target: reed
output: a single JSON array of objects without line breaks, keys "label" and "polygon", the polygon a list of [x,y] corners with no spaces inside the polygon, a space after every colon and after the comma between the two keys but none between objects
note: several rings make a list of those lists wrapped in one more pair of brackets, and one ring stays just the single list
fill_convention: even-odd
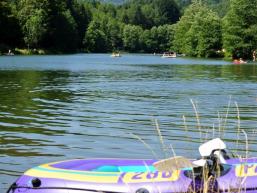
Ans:
[{"label": "reed", "polygon": [[156,153],[154,151],[152,147],[148,144],[139,136],[135,134],[131,133],[130,134],[131,136],[138,140],[149,150],[150,150],[150,151],[156,160],[157,158],[158,160],[158,157]]},{"label": "reed", "polygon": [[240,127],[241,123],[240,119],[240,115],[239,108],[237,102],[235,102],[235,104],[237,111],[237,118],[238,122],[237,127],[237,138],[236,145],[236,149],[238,149],[239,141]]},{"label": "reed", "polygon": [[[237,123],[236,138],[236,154],[233,155],[241,159],[243,164],[246,163],[247,159],[249,155],[249,140],[246,131],[241,129],[241,125],[240,114],[239,108],[237,102],[235,102]],[[221,176],[220,164],[217,162],[217,172],[214,176],[210,176],[209,173],[210,172],[207,167],[203,167],[203,185],[201,193],[217,193],[222,190],[215,190],[214,181]],[[208,139],[208,134],[209,136],[210,132],[213,139],[216,131],[215,124],[213,124],[212,128],[208,130],[203,131],[200,120],[200,115],[197,109],[196,103],[191,99],[191,103],[193,107],[196,119],[198,132],[199,132],[200,141],[202,142]],[[227,125],[229,112],[231,107],[231,96],[230,98],[227,107],[225,115],[223,119],[221,115],[218,111],[218,133],[221,138],[223,138],[225,134],[226,127]],[[155,118],[154,122],[155,128],[157,132],[162,149],[162,150],[167,158],[167,150],[161,130],[158,122]],[[235,190],[231,189],[225,191],[231,193],[239,193],[244,191],[247,178],[246,176],[237,182],[241,184],[240,185],[239,189]],[[243,141],[240,138],[240,134],[244,134],[245,148],[245,155],[243,159],[238,153],[239,145],[239,141]],[[145,147],[151,151],[155,158],[158,157],[151,147],[142,139],[138,135],[131,134],[136,138],[143,143]],[[188,141],[192,140],[189,136],[189,131],[185,115],[182,116],[183,121],[184,129]],[[193,179],[193,187],[187,192],[194,193],[199,193],[199,190],[196,191],[195,186],[196,182]],[[172,152],[170,156],[174,158],[177,156],[175,150],[170,143],[169,148]],[[179,170],[180,163],[173,162]],[[191,175],[195,176],[194,172],[192,169],[193,174]],[[164,161],[163,163],[169,163]],[[163,167],[169,167],[168,165]],[[203,136],[205,133],[205,137]]]},{"label": "reed", "polygon": [[162,147],[162,150],[166,158],[167,158],[167,154],[166,147],[164,143],[164,138],[161,132],[158,121],[157,119],[154,119],[155,127],[155,129],[157,132],[159,139],[160,142]]},{"label": "reed", "polygon": [[224,134],[227,123],[229,112],[231,104],[231,100],[232,98],[230,95],[229,99],[226,112],[223,124],[223,134]]},{"label": "reed", "polygon": [[202,131],[201,127],[200,118],[196,105],[196,104],[191,98],[190,100],[194,110],[197,122],[197,125],[200,136],[200,140],[202,143]]}]

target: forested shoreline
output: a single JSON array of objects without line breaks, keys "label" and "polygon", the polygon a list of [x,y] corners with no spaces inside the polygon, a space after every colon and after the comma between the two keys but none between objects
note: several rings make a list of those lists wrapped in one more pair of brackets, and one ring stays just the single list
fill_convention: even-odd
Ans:
[{"label": "forested shoreline", "polygon": [[103,53],[116,51],[120,51],[142,53],[161,53],[165,51],[174,51],[196,57],[208,57],[251,58],[253,50],[257,49],[257,0],[191,0],[147,0],[130,0],[122,4],[117,5],[108,3],[104,3],[94,0],[0,0],[0,53],[5,54],[9,49],[21,53],[23,48],[27,54],[61,53],[84,52]]}]

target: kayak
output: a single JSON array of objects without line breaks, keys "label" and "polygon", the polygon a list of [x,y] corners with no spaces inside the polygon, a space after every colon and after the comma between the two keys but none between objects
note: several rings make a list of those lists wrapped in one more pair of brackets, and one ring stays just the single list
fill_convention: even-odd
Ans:
[{"label": "kayak", "polygon": [[[184,157],[179,157],[160,161],[156,160],[132,159],[78,159],[45,164],[35,167],[25,172],[9,189],[6,193],[18,193],[22,192],[31,193],[88,193],[93,192],[116,193],[175,193],[190,192],[191,189],[195,192],[203,192],[204,184],[203,170],[208,167],[208,179],[210,183],[208,185],[209,192],[238,192],[257,193],[257,158],[252,158],[242,159],[229,157],[224,148],[217,148],[217,145],[211,149],[209,148],[202,148],[200,152],[203,157],[199,160],[189,160],[189,166],[187,161],[183,162]],[[174,167],[174,160],[179,163]],[[217,155],[217,151],[222,153]],[[218,163],[215,168],[215,162]]]}]

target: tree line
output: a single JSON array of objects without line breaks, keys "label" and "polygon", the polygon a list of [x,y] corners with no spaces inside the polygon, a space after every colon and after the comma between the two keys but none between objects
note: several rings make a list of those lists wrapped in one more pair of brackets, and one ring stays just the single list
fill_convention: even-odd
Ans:
[{"label": "tree line", "polygon": [[172,50],[189,56],[206,57],[222,56],[224,53],[226,57],[235,57],[250,58],[252,51],[256,49],[257,45],[257,15],[256,8],[257,0],[139,0],[129,0],[120,5],[102,3],[96,0],[0,0],[0,52],[17,47],[23,47],[29,49],[43,49],[55,53],[75,52],[79,51],[88,52],[111,52],[117,50],[146,53],[161,52]]}]

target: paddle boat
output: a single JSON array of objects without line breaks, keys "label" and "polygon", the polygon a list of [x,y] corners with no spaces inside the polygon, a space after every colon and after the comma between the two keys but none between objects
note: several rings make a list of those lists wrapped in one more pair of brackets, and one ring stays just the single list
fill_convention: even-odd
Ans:
[{"label": "paddle boat", "polygon": [[176,52],[164,52],[162,56],[162,58],[176,58],[177,56]]},{"label": "paddle boat", "polygon": [[257,158],[252,158],[240,159],[230,157],[225,144],[221,139],[217,138],[202,144],[199,148],[201,159],[195,160],[189,160],[183,157],[174,157],[163,160],[152,160],[110,159],[78,159],[45,164],[35,167],[25,172],[9,189],[6,193],[19,193],[23,192],[30,193],[90,193],[94,192],[109,193],[177,193],[193,192],[195,193],[204,192],[204,188],[208,188],[208,192],[236,192],[257,193]]},{"label": "paddle boat", "polygon": [[7,56],[14,56],[14,53],[10,50],[9,49],[8,53],[4,54]]},{"label": "paddle boat", "polygon": [[119,52],[116,52],[112,53],[111,57],[121,57],[121,54]]}]

